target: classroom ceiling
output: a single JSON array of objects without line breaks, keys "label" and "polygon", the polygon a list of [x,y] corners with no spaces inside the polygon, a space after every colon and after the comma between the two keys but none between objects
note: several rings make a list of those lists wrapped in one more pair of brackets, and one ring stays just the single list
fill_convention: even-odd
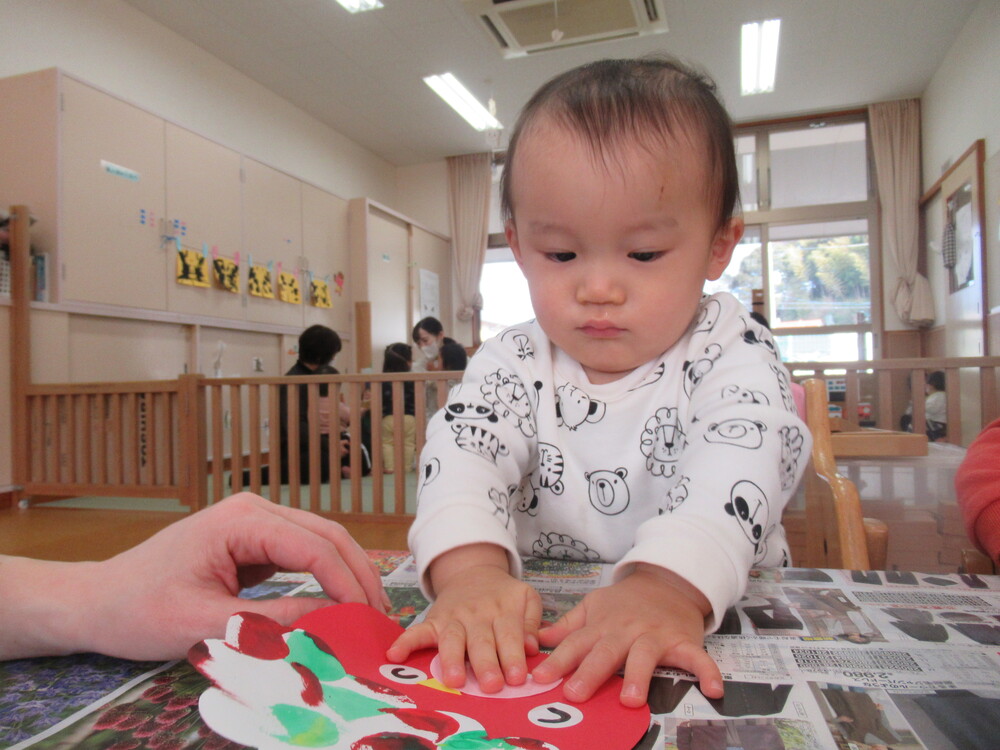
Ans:
[{"label": "classroom ceiling", "polygon": [[[485,135],[473,130],[423,83],[423,76],[451,71],[484,103],[493,96],[499,118],[509,131],[521,106],[539,85],[558,72],[590,60],[665,52],[702,67],[713,76],[735,121],[740,122],[851,108],[872,102],[920,96],[979,0],[556,0],[383,0],[383,9],[351,15],[331,0],[126,0],[129,4],[392,164],[410,165],[490,148]],[[587,23],[625,29],[621,14],[632,4],[641,10],[649,2],[665,16],[667,31],[528,53],[508,58],[471,7],[499,11],[524,9],[526,20],[547,26],[547,13],[552,9],[553,27],[590,33]],[[775,92],[749,97],[739,96],[740,24],[777,17],[783,21]],[[525,27],[519,36],[530,44],[532,29]]]}]

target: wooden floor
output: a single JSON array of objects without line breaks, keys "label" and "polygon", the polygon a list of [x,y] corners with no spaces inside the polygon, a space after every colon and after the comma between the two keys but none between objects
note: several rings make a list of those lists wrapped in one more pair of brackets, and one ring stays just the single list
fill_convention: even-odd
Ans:
[{"label": "wooden floor", "polygon": [[[169,524],[186,517],[183,512],[108,510],[42,507],[0,509],[0,554],[23,556],[62,561],[97,560],[106,559],[144,540]],[[406,534],[412,518],[406,517],[389,517],[377,519],[356,515],[337,518],[365,549],[407,549]]]}]

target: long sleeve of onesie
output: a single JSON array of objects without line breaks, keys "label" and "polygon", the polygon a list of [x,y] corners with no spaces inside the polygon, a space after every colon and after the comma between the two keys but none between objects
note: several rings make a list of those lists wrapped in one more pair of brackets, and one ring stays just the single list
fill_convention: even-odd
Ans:
[{"label": "long sleeve of onesie", "polygon": [[426,568],[434,558],[454,548],[475,543],[494,543],[507,551],[513,574],[520,575],[521,555],[617,563],[615,577],[627,576],[634,564],[644,562],[671,570],[695,585],[711,602],[710,630],[720,621],[724,610],[741,597],[751,565],[786,565],[789,559],[780,516],[806,465],[812,441],[797,414],[787,375],[769,335],[730,294],[706,296],[687,332],[670,350],[616,382],[592,385],[579,364],[552,345],[535,322],[511,327],[486,343],[470,362],[462,382],[450,391],[446,407],[433,417],[422,456],[417,516],[409,538],[427,594]]},{"label": "long sleeve of onesie", "polygon": [[1000,561],[1000,419],[988,425],[972,442],[962,463],[956,473],[955,481],[956,497],[970,539],[995,562]]}]

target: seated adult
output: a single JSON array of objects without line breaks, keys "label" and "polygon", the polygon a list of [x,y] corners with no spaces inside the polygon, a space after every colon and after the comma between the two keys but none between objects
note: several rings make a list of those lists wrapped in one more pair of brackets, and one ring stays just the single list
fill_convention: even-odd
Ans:
[{"label": "seated adult", "polygon": [[988,425],[970,444],[965,457],[957,470],[955,478],[956,499],[963,518],[968,536],[979,549],[988,555],[995,564],[1000,564],[1000,418]]},{"label": "seated adult", "polygon": [[412,337],[422,355],[421,359],[415,362],[413,367],[415,371],[443,371],[464,370],[466,366],[468,357],[463,346],[454,340],[445,336],[443,327],[440,321],[433,317],[426,317],[417,323],[412,332]]},{"label": "seated adult", "polygon": [[[402,426],[404,472],[414,468],[416,431],[415,408],[415,384],[411,382],[403,383],[403,414],[400,419]],[[392,383],[385,381],[382,385],[382,412],[383,416],[381,424],[383,467],[384,473],[393,473],[395,469],[395,420],[393,416]],[[388,345],[384,351],[383,373],[410,372],[412,365],[412,348],[403,342]]]},{"label": "seated adult", "polygon": [[[291,465],[298,465],[299,483],[308,483],[310,478],[309,439],[309,414],[308,385],[300,384],[298,388],[298,455],[289,457],[288,404],[288,388],[283,385],[279,390],[279,431],[281,464],[280,483],[287,484],[291,478]],[[340,374],[331,364],[334,357],[341,351],[342,345],[339,335],[327,326],[316,324],[304,330],[298,339],[298,360],[285,374],[291,376]],[[325,383],[319,385],[320,483],[330,482],[330,434],[336,435],[340,442],[342,474],[349,475],[350,454],[348,436],[341,428],[351,419],[348,407],[343,403],[329,404],[328,387]],[[366,447],[361,444],[362,471],[365,475],[371,471],[371,462]],[[261,484],[267,484],[270,480],[269,466],[261,469]],[[244,474],[244,484],[250,484],[249,469]]]},{"label": "seated adult", "polygon": [[[390,605],[379,576],[363,550],[341,525],[306,511],[286,507],[243,492],[179,520],[133,548],[107,560],[96,562],[61,562],[0,555],[0,659],[7,659],[94,652],[127,659],[160,660],[183,658],[192,644],[204,639],[224,637],[229,616],[238,611],[252,611],[288,625],[310,611],[334,602],[361,602],[388,612]],[[265,600],[238,599],[241,588],[255,585],[279,570],[312,571],[328,598],[290,597]]]},{"label": "seated adult", "polygon": [[[941,371],[934,371],[927,375],[925,385],[925,412],[926,434],[929,440],[936,441],[945,439],[947,431],[947,400],[945,390],[946,386],[945,373]],[[911,401],[900,420],[900,426],[902,430],[912,432],[912,413],[913,407]]]}]

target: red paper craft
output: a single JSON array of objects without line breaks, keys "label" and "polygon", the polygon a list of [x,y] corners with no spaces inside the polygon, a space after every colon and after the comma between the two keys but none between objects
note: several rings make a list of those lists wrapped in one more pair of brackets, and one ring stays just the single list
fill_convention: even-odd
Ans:
[{"label": "red paper craft", "polygon": [[[462,748],[477,750],[630,750],[649,728],[650,710],[626,708],[620,704],[621,677],[612,677],[587,703],[573,704],[564,700],[560,683],[509,688],[492,697],[479,693],[471,676],[465,692],[448,689],[434,678],[434,650],[420,651],[403,664],[389,664],[383,655],[404,629],[384,615],[362,604],[339,604],[316,610],[287,629],[260,615],[241,613],[231,617],[225,641],[209,640],[194,646],[188,656],[193,665],[214,683],[200,698],[201,715],[213,730],[237,742],[260,747],[340,747],[367,750]],[[529,657],[529,669],[545,657]]]}]

